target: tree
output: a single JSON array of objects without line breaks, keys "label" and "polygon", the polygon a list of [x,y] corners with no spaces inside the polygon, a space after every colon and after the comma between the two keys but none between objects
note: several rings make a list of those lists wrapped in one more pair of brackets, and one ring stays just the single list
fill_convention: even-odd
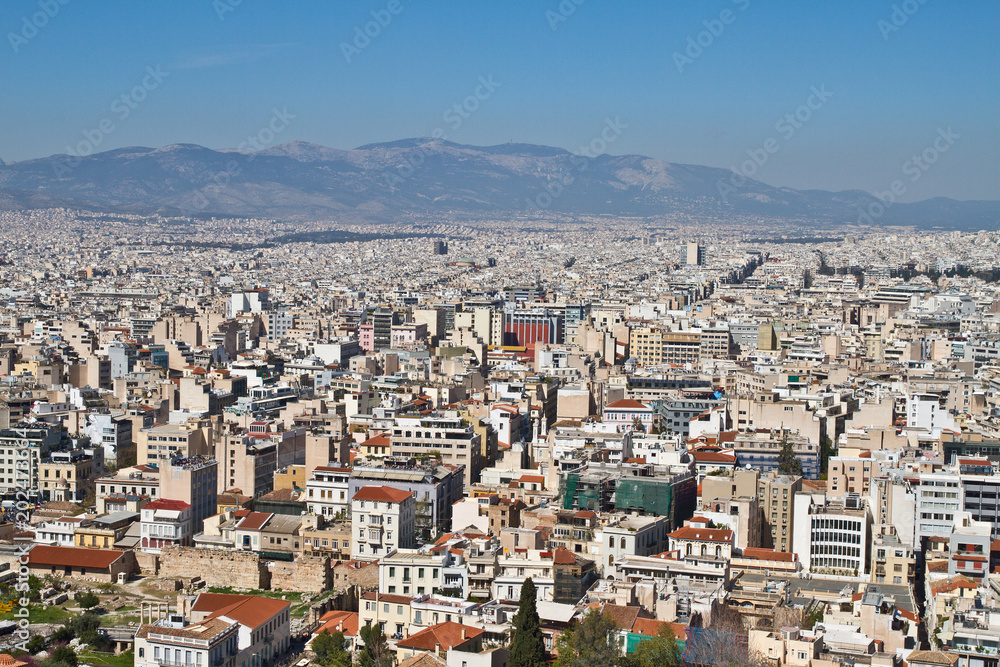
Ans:
[{"label": "tree", "polygon": [[364,646],[360,654],[358,664],[362,667],[391,667],[393,660],[393,655],[388,646],[386,638],[379,624],[361,627],[359,633]]},{"label": "tree", "polygon": [[39,635],[33,635],[27,642],[25,646],[28,654],[33,655],[37,654],[45,648],[46,642],[45,638]]},{"label": "tree", "polygon": [[77,667],[79,662],[76,652],[68,646],[59,646],[51,652],[50,660],[47,663],[49,667]]},{"label": "tree", "polygon": [[582,622],[560,636],[558,651],[557,667],[605,667],[622,663],[622,655],[614,637],[619,629],[611,617],[594,608],[587,614]]},{"label": "tree", "polygon": [[89,609],[98,605],[100,601],[99,597],[93,593],[88,591],[75,596],[75,600],[80,607],[84,609]]},{"label": "tree", "polygon": [[545,649],[540,624],[536,601],[536,587],[530,577],[522,584],[519,603],[519,609],[512,622],[513,628],[513,637],[509,646],[510,656],[509,667],[543,667],[546,663]]},{"label": "tree", "polygon": [[671,627],[668,623],[664,623],[654,637],[640,641],[631,656],[640,667],[679,667],[683,664],[681,648]]},{"label": "tree", "polygon": [[351,657],[345,648],[345,641],[343,633],[338,632],[331,633],[325,630],[312,641],[312,650],[316,654],[318,662],[329,667],[351,667]]},{"label": "tree", "polygon": [[776,471],[780,474],[798,476],[802,475],[802,465],[800,460],[796,457],[786,431],[782,434],[781,448],[778,454],[777,460],[778,466]]}]

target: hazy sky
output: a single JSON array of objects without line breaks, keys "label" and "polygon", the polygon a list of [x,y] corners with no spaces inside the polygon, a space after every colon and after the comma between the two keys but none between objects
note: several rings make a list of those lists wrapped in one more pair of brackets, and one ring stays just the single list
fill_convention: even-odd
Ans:
[{"label": "hazy sky", "polygon": [[609,119],[621,129],[603,146],[611,154],[638,153],[670,161],[741,169],[770,184],[798,188],[883,190],[895,179],[914,173],[904,200],[943,196],[965,199],[1000,199],[1000,103],[1000,3],[944,0],[793,2],[751,0],[612,2],[594,0],[471,2],[424,0],[295,1],[223,0],[126,2],[79,0],[3,0],[0,6],[0,159],[14,161],[68,152],[89,141],[101,149],[191,142],[214,148],[236,147],[252,136],[270,145],[298,139],[341,148],[435,133],[455,142],[486,145],[515,141],[551,145],[573,150],[596,146]]}]

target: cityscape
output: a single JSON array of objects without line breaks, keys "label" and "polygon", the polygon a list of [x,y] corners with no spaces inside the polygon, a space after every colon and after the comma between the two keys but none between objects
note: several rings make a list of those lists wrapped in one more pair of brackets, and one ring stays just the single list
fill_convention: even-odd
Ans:
[{"label": "cityscape", "polygon": [[[1000,667],[1000,193],[995,180],[996,6],[946,7],[925,1],[821,8],[761,7],[751,0],[612,8],[577,0],[504,8],[386,2],[278,7],[228,0],[111,8],[82,0],[17,0],[0,12],[8,42],[0,84],[20,91],[5,108],[0,182],[0,667]],[[172,45],[140,27],[151,22],[177,32]],[[96,34],[113,35],[104,52],[81,46]],[[656,38],[651,21],[683,26]]]}]

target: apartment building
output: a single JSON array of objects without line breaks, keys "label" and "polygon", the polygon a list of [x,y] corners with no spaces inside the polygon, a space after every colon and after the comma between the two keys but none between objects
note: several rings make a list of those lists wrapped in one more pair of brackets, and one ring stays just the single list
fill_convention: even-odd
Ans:
[{"label": "apartment building", "polygon": [[477,433],[470,423],[458,417],[433,416],[429,417],[399,417],[395,419],[390,436],[392,456],[421,459],[437,454],[445,464],[464,467],[464,485],[470,486],[478,481],[483,464],[481,435]]},{"label": "apartment building", "polygon": [[351,505],[352,529],[354,533],[352,540],[352,558],[363,561],[377,560],[400,548],[415,548],[415,502],[413,493],[385,486],[370,485],[361,488],[352,496]]}]

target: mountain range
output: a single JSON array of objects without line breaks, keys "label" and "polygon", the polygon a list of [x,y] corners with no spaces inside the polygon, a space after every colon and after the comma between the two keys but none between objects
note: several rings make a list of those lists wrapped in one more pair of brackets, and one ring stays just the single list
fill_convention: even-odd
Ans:
[{"label": "mountain range", "polygon": [[731,170],[669,162],[637,155],[583,157],[558,148],[515,143],[484,147],[463,145],[437,139],[415,138],[342,150],[296,141],[257,151],[215,150],[192,144],[176,144],[160,148],[128,147],[81,157],[59,155],[11,163],[0,161],[0,210],[69,207],[106,212],[195,216],[259,217],[286,220],[356,220],[389,221],[415,216],[492,217],[549,212],[570,216],[612,215],[645,217],[676,216],[720,218],[750,216],[821,223],[854,223],[964,229],[996,228],[1000,222],[1000,201],[960,201],[944,198],[885,206],[871,194],[858,190],[835,192],[776,187],[751,179],[734,179]]}]

